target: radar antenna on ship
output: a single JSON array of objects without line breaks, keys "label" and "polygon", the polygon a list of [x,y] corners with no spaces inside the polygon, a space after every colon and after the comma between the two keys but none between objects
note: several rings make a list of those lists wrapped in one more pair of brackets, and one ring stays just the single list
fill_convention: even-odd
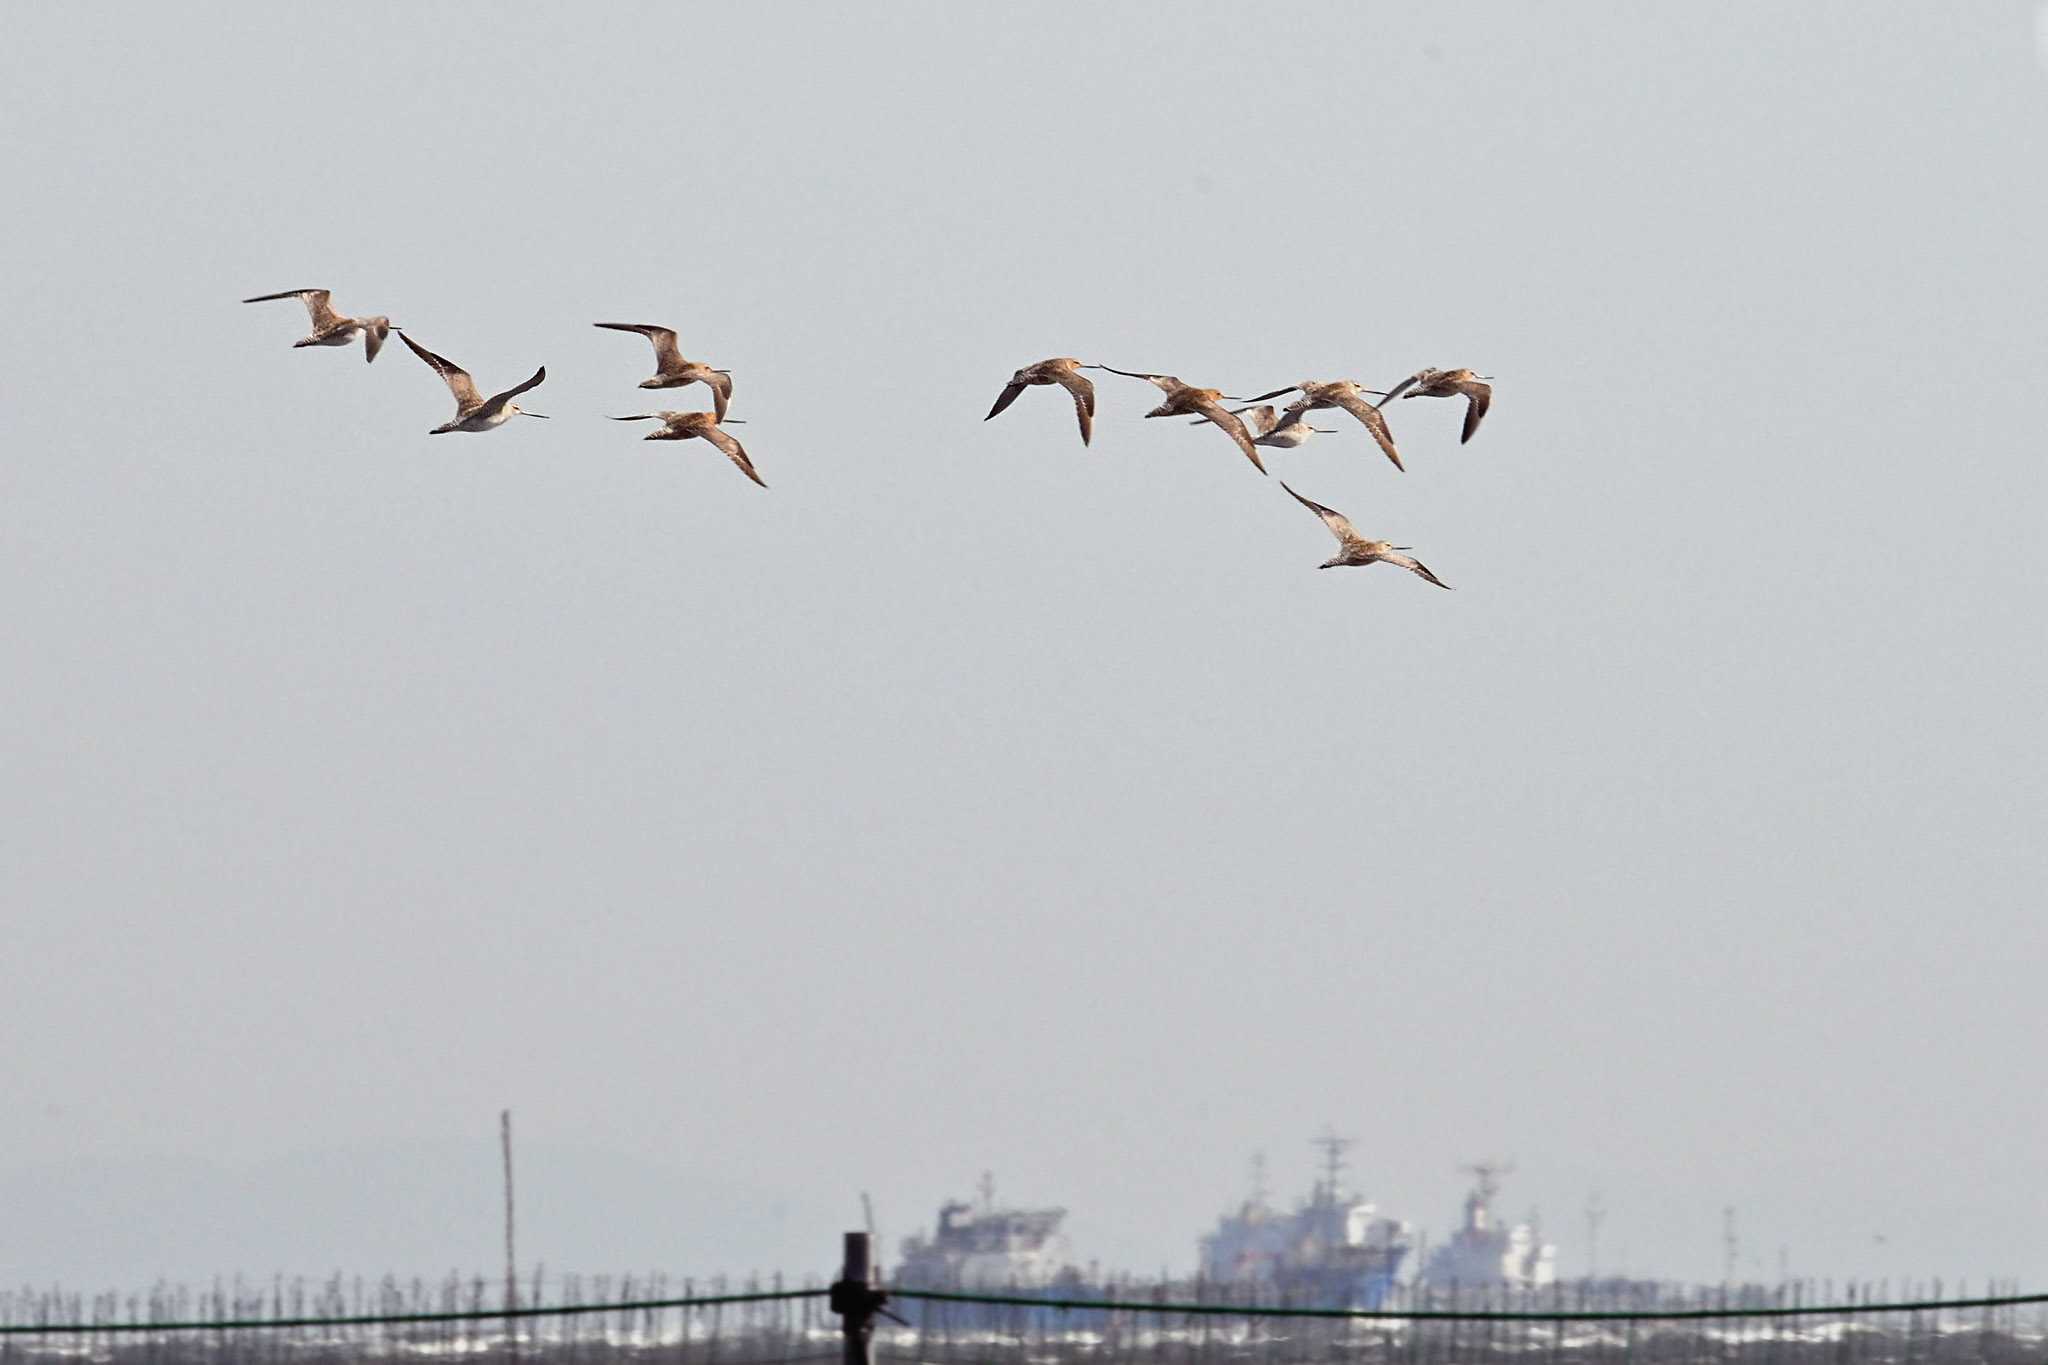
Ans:
[{"label": "radar antenna on ship", "polygon": [[1324,1177],[1321,1186],[1321,1202],[1336,1202],[1340,1196],[1342,1172],[1345,1168],[1345,1154],[1355,1143],[1355,1139],[1338,1135],[1331,1126],[1326,1126],[1324,1133],[1311,1142],[1323,1152]]},{"label": "radar antenna on ship", "polygon": [[1491,1223],[1491,1204],[1500,1191],[1499,1177],[1514,1172],[1513,1163],[1490,1159],[1464,1165],[1461,1170],[1471,1173],[1476,1177],[1476,1185],[1466,1202],[1466,1227],[1470,1230],[1483,1230]]},{"label": "radar antenna on ship", "polygon": [[1490,1203],[1500,1190],[1498,1177],[1513,1173],[1515,1169],[1513,1163],[1489,1159],[1465,1165],[1461,1169],[1474,1175],[1477,1179],[1477,1192],[1482,1202]]}]

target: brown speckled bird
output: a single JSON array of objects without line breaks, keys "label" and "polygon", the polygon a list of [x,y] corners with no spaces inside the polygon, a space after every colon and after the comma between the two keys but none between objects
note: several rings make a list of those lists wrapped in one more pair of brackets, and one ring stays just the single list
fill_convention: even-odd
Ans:
[{"label": "brown speckled bird", "polygon": [[714,413],[664,411],[617,417],[611,420],[626,421],[657,420],[663,422],[663,427],[642,439],[654,441],[684,440],[698,438],[706,440],[722,452],[751,480],[763,488],[767,486],[755,469],[747,453],[737,440],[721,429]]},{"label": "brown speckled bird", "polygon": [[1358,418],[1367,428],[1383,452],[1398,470],[1405,468],[1385,418],[1377,406],[1367,401],[1366,394],[1378,395],[1379,391],[1364,389],[1355,380],[1342,379],[1330,381],[1307,380],[1255,397],[1249,401],[1259,402],[1298,390],[1302,396],[1284,409],[1284,415],[1295,417],[1318,409],[1341,408]]},{"label": "brown speckled bird", "polygon": [[1469,400],[1461,436],[1461,444],[1469,442],[1490,406],[1490,376],[1481,376],[1466,368],[1450,370],[1426,368],[1409,377],[1388,394],[1382,405],[1398,397],[1451,397],[1462,395]]},{"label": "brown speckled bird", "polygon": [[639,383],[642,389],[674,388],[701,382],[713,390],[716,421],[724,421],[733,388],[730,372],[687,360],[680,353],[677,335],[673,330],[654,324],[594,323],[599,328],[640,334],[651,342],[657,363],[657,374]]},{"label": "brown speckled bird", "polygon": [[1340,553],[1317,567],[1323,568],[1361,566],[1383,561],[1404,568],[1440,588],[1451,589],[1424,565],[1404,552],[1412,548],[1393,545],[1388,541],[1368,540],[1359,534],[1348,518],[1332,509],[1301,496],[1283,482],[1281,486],[1300,503],[1317,514],[1339,542]]},{"label": "brown speckled bird", "polygon": [[1146,380],[1162,390],[1166,401],[1144,415],[1148,418],[1186,414],[1201,416],[1226,431],[1261,474],[1267,473],[1251,435],[1237,415],[1222,405],[1226,398],[1219,390],[1193,387],[1173,376],[1117,370],[1113,367],[1100,366],[1110,372]]},{"label": "brown speckled bird", "polygon": [[323,289],[301,289],[258,296],[242,301],[248,303],[294,298],[301,300],[309,313],[311,331],[306,337],[294,343],[294,348],[347,345],[359,334],[364,340],[366,362],[374,361],[391,328],[389,318],[382,316],[355,318],[339,314],[330,305],[330,291]]},{"label": "brown speckled bird", "polygon": [[482,396],[469,373],[442,357],[422,348],[401,330],[401,338],[447,385],[456,402],[456,417],[428,434],[442,434],[455,431],[476,432],[488,431],[503,424],[516,414],[539,418],[546,415],[527,412],[509,400],[541,384],[547,376],[543,366],[526,381],[487,399]]},{"label": "brown speckled bird", "polygon": [[1057,384],[1071,393],[1084,447],[1090,443],[1092,436],[1092,421],[1095,410],[1095,391],[1092,382],[1077,372],[1082,369],[1099,368],[1070,357],[1059,357],[1045,360],[1015,371],[984,420],[992,419],[1011,405],[1027,386]]}]

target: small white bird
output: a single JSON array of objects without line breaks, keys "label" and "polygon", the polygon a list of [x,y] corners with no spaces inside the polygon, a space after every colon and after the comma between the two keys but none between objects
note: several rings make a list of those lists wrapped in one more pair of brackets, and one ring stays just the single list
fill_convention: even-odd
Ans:
[{"label": "small white bird", "polygon": [[1286,416],[1297,417],[1313,410],[1340,407],[1354,415],[1366,426],[1383,452],[1398,470],[1405,468],[1387,423],[1378,406],[1368,402],[1365,394],[1377,395],[1379,391],[1364,389],[1355,380],[1341,379],[1330,381],[1308,380],[1257,396],[1248,401],[1260,402],[1297,390],[1303,395],[1288,406]]},{"label": "small white bird", "polygon": [[301,289],[258,296],[242,301],[250,303],[292,298],[301,299],[308,311],[312,330],[306,337],[294,343],[294,348],[348,345],[358,334],[364,338],[366,362],[374,361],[391,328],[389,318],[382,316],[352,318],[337,313],[330,304],[330,291],[323,289]]},{"label": "small white bird", "polygon": [[[1337,434],[1333,429],[1316,428],[1308,424],[1304,411],[1289,407],[1283,421],[1270,404],[1231,410],[1244,418],[1248,429],[1255,435],[1254,445],[1293,450],[1306,443],[1313,434]],[[1208,418],[1198,418],[1193,425],[1207,422]]]},{"label": "small white bird", "polygon": [[529,412],[508,400],[539,385],[546,379],[545,367],[540,368],[525,382],[485,399],[467,371],[420,346],[401,330],[401,338],[447,385],[456,402],[456,417],[428,434],[442,434],[455,431],[480,432],[498,427],[516,414],[539,418],[546,415]]}]

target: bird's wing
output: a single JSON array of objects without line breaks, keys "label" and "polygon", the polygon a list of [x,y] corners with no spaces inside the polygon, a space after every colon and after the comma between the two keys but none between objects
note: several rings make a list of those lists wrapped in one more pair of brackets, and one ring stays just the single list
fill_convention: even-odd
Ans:
[{"label": "bird's wing", "polygon": [[1249,417],[1248,426],[1256,436],[1262,437],[1270,433],[1280,425],[1275,409],[1270,405],[1259,405],[1237,411]]},{"label": "bird's wing", "polygon": [[1378,560],[1404,568],[1438,587],[1451,591],[1451,585],[1444,583],[1418,560],[1397,551],[1386,551],[1377,556]]},{"label": "bird's wing", "polygon": [[1431,372],[1428,368],[1416,372],[1396,385],[1381,401],[1381,407],[1401,396],[1407,390],[1415,385]]},{"label": "bird's wing", "polygon": [[1382,450],[1398,470],[1405,470],[1384,415],[1378,409],[1355,392],[1337,396],[1337,404],[1354,415],[1367,427]]},{"label": "bird's wing", "polygon": [[1290,385],[1278,390],[1255,396],[1246,401],[1253,403],[1260,403],[1270,399],[1276,398],[1299,389],[1299,385]]},{"label": "bird's wing", "polygon": [[625,421],[654,420],[666,422],[671,417],[667,411],[610,417],[610,420]]},{"label": "bird's wing", "polygon": [[677,335],[673,330],[661,326],[645,324],[595,323],[596,327],[640,334],[649,339],[653,347],[659,372],[667,373],[681,368],[685,363],[680,353]]},{"label": "bird's wing", "polygon": [[542,383],[547,378],[544,366],[537,369],[535,373],[525,381],[509,389],[494,395],[477,409],[477,415],[488,417],[494,415],[504,407],[510,400]]},{"label": "bird's wing", "polygon": [[712,369],[703,382],[714,391],[714,421],[724,421],[733,390],[733,384],[730,375]]},{"label": "bird's wing", "polygon": [[1028,386],[1023,382],[1012,381],[1003,390],[985,418],[986,421],[1006,410]]},{"label": "bird's wing", "polygon": [[1468,380],[1459,385],[1460,389],[1468,398],[1468,406],[1461,437],[1461,444],[1468,442],[1476,432],[1490,405],[1490,385],[1478,380]]},{"label": "bird's wing", "polygon": [[330,291],[325,289],[299,289],[263,295],[243,300],[248,303],[294,298],[300,299],[307,308],[313,328],[316,332],[339,320],[339,316],[332,308],[330,302]]},{"label": "bird's wing", "polygon": [[764,488],[768,487],[758,474],[740,442],[713,424],[703,429],[700,434],[721,451],[752,481]]},{"label": "bird's wing", "polygon": [[1092,435],[1092,419],[1095,407],[1095,392],[1093,384],[1087,377],[1069,370],[1059,369],[1054,372],[1055,381],[1070,392],[1073,398],[1077,418],[1084,445],[1089,445]]},{"label": "bird's wing", "polygon": [[1363,540],[1351,522],[1342,514],[1328,507],[1304,497],[1282,481],[1281,486],[1296,500],[1318,515],[1341,545],[1348,546],[1359,543]]},{"label": "bird's wing", "polygon": [[365,326],[363,330],[366,355],[366,363],[374,361],[381,349],[390,330],[388,322],[378,321]]},{"label": "bird's wing", "polygon": [[1211,401],[1203,401],[1191,404],[1191,410],[1198,412],[1230,434],[1232,438],[1262,475],[1267,473],[1256,447],[1242,420],[1219,403]]},{"label": "bird's wing", "polygon": [[427,364],[446,384],[455,398],[459,415],[466,415],[483,406],[483,400],[470,374],[442,357],[427,350],[412,340],[409,334],[401,332],[401,338],[410,349]]}]

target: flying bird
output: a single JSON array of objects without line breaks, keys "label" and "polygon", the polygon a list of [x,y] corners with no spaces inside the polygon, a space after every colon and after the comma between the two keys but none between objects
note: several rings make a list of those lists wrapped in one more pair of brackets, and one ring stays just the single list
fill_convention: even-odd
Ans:
[{"label": "flying bird", "polygon": [[984,420],[988,420],[1004,411],[1028,386],[1057,384],[1068,390],[1072,397],[1084,447],[1090,443],[1095,405],[1095,386],[1078,370],[1101,367],[1086,365],[1073,357],[1048,359],[1015,371]]},{"label": "flying bird", "polygon": [[657,363],[657,373],[639,384],[642,389],[676,388],[699,382],[706,384],[713,391],[716,420],[724,421],[733,388],[729,371],[714,368],[699,362],[688,361],[680,353],[677,335],[673,330],[654,324],[595,323],[600,328],[641,334],[652,343]]},{"label": "flying bird", "polygon": [[1147,418],[1188,414],[1202,417],[1226,431],[1261,474],[1267,473],[1251,436],[1240,417],[1222,405],[1226,397],[1219,390],[1193,387],[1172,376],[1118,370],[1113,367],[1100,366],[1110,372],[1146,380],[1161,389],[1166,400],[1146,414]]},{"label": "flying bird", "polygon": [[720,428],[715,413],[699,412],[662,411],[617,417],[611,420],[626,421],[657,420],[663,423],[662,429],[650,433],[642,439],[669,441],[702,438],[717,447],[751,480],[763,488],[768,487],[758,474],[747,453],[738,441]]},{"label": "flying bird", "polygon": [[366,362],[374,361],[392,327],[385,316],[354,318],[338,314],[331,306],[329,289],[300,289],[258,296],[243,300],[247,304],[295,297],[303,302],[309,314],[311,330],[306,337],[294,343],[294,348],[347,345],[359,334],[364,340]]},{"label": "flying bird", "polygon": [[1398,397],[1451,397],[1463,394],[1469,401],[1461,436],[1461,444],[1469,442],[1490,406],[1490,377],[1478,375],[1468,368],[1449,370],[1425,368],[1405,380],[1387,395],[1382,404]]},{"label": "flying bird", "polygon": [[528,412],[509,400],[541,384],[547,376],[542,366],[527,381],[486,399],[481,396],[471,376],[453,363],[421,347],[401,330],[401,340],[446,383],[456,401],[456,417],[428,434],[441,434],[454,431],[481,432],[500,426],[515,414],[539,418],[547,415]]},{"label": "flying bird", "polygon": [[[1247,427],[1254,435],[1256,445],[1276,448],[1293,449],[1305,444],[1313,434],[1336,434],[1334,429],[1316,428],[1308,424],[1304,411],[1290,407],[1283,421],[1271,405],[1258,405],[1232,410],[1246,420]],[[1196,418],[1194,425],[1205,423],[1207,418]]]},{"label": "flying bird", "polygon": [[1342,379],[1330,381],[1307,380],[1258,396],[1248,401],[1261,402],[1297,390],[1302,396],[1289,405],[1284,413],[1295,417],[1319,409],[1342,408],[1356,417],[1365,425],[1379,446],[1399,471],[1405,469],[1386,420],[1377,407],[1366,399],[1366,394],[1379,395],[1380,391],[1364,389],[1355,380]]},{"label": "flying bird", "polygon": [[1386,541],[1364,539],[1345,516],[1330,508],[1303,497],[1282,481],[1281,486],[1300,503],[1317,514],[1339,542],[1340,553],[1317,567],[1324,569],[1335,567],[1368,565],[1377,562],[1389,563],[1406,569],[1440,588],[1451,589],[1425,566],[1405,552],[1413,548],[1393,545]]}]

